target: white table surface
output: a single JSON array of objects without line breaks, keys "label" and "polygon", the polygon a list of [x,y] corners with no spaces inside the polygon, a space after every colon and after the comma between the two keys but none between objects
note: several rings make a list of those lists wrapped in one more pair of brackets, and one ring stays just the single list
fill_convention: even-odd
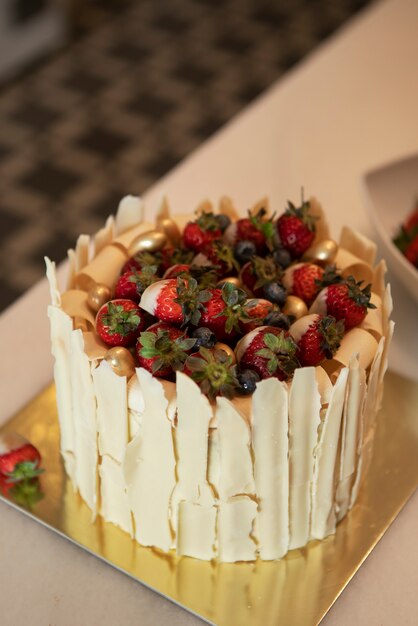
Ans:
[{"label": "white table surface", "polygon": [[[392,0],[374,4],[328,41],[156,185],[145,196],[151,213],[163,191],[168,193],[174,210],[186,213],[204,197],[216,198],[228,192],[243,209],[266,193],[279,211],[287,198],[298,200],[302,184],[306,195],[314,194],[321,200],[329,216],[332,232],[336,234],[345,222],[372,236],[360,190],[360,178],[365,171],[418,150],[418,0]],[[202,622],[10,508],[0,504],[0,622],[2,626],[71,626],[189,625]],[[418,494],[415,494],[324,620],[324,626],[399,626],[418,624],[418,543],[416,539],[418,516]],[[45,310],[49,294],[44,280],[29,291],[0,317],[0,424],[51,381],[52,363],[48,346],[48,327]],[[418,381],[418,337],[417,312],[401,287],[394,283],[396,333],[390,362],[392,368]]]}]

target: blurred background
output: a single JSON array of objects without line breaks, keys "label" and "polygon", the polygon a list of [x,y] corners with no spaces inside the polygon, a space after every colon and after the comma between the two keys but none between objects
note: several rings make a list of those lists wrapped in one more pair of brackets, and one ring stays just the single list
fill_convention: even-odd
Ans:
[{"label": "blurred background", "polygon": [[140,194],[368,3],[360,0],[0,0],[0,311],[31,286],[44,274],[43,255],[61,261],[79,233],[96,231],[126,193]]}]

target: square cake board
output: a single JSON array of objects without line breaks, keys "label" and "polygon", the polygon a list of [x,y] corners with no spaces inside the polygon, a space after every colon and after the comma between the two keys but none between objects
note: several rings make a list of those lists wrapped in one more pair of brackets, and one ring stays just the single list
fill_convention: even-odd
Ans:
[{"label": "square cake board", "polygon": [[207,562],[185,557],[181,558],[140,546],[126,533],[99,517],[93,524],[91,511],[72,487],[65,475],[59,451],[59,435],[54,386],[50,385],[2,427],[0,433],[15,432],[25,437],[41,451],[45,473],[40,477],[44,498],[29,511],[2,497],[4,501],[165,597],[210,623],[220,626],[279,626],[317,626],[401,510],[418,485],[418,384],[390,372],[386,375],[383,407],[378,417],[374,454],[369,472],[363,481],[358,500],[349,514],[338,526],[336,534],[323,541],[312,541],[305,548],[292,551],[281,561],[260,561],[235,564]]}]

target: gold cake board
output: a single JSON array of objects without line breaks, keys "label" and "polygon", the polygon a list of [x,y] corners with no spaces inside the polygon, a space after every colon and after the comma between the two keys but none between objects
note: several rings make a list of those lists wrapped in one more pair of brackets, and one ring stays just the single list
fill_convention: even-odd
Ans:
[{"label": "gold cake board", "polygon": [[339,524],[336,534],[321,542],[311,542],[305,549],[292,551],[282,561],[227,564],[210,563],[190,558],[179,558],[140,546],[123,531],[99,518],[92,525],[90,509],[73,490],[64,473],[59,451],[59,433],[55,402],[55,390],[52,384],[0,429],[0,433],[14,431],[26,437],[41,451],[45,472],[41,478],[44,497],[30,512],[3,498],[7,502],[130,576],[210,623],[220,626],[278,626],[313,626],[319,623],[418,486],[418,385],[390,372],[386,375],[383,408],[378,418],[374,457],[370,470],[362,485],[358,500],[350,514]]}]

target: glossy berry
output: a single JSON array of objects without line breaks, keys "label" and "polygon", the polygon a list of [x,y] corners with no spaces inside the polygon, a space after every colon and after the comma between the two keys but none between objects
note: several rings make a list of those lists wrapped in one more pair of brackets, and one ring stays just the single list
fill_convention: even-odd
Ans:
[{"label": "glossy berry", "polygon": [[264,291],[264,295],[267,299],[281,307],[284,306],[286,300],[287,294],[287,290],[280,284],[276,282],[272,282],[264,286],[263,291]]},{"label": "glossy berry", "polygon": [[288,330],[290,326],[290,320],[288,316],[278,311],[274,310],[270,311],[263,321],[263,325],[275,327],[283,329]]},{"label": "glossy berry", "polygon": [[216,216],[216,218],[219,229],[223,232],[226,230],[231,223],[231,219],[227,215],[223,214],[220,214]]},{"label": "glossy berry", "polygon": [[172,376],[174,371],[182,368],[190,352],[195,345],[196,340],[188,337],[186,333],[175,327],[169,325],[162,322],[159,322],[149,327],[146,331],[141,333],[137,341],[136,350],[139,365],[149,371],[155,376],[165,378]]},{"label": "glossy berry", "polygon": [[189,222],[186,226],[183,233],[183,242],[186,248],[188,248],[197,252],[203,251],[205,247],[215,240],[220,239],[222,233],[217,221],[217,216],[211,213],[207,213],[203,212],[195,222]]},{"label": "glossy berry", "polygon": [[235,352],[241,368],[254,370],[263,379],[271,377],[275,377],[280,380],[284,380],[292,375],[295,368],[300,365],[296,357],[297,346],[294,340],[290,335],[288,331],[275,327],[263,326],[252,331],[243,337],[237,345]]},{"label": "glossy berry", "polygon": [[315,218],[309,212],[310,207],[309,202],[303,202],[302,206],[296,208],[290,201],[285,213],[278,218],[277,225],[278,233],[283,246],[288,250],[293,259],[300,257],[311,245],[315,237]]},{"label": "glossy berry", "polygon": [[96,318],[96,331],[104,343],[111,346],[129,346],[133,344],[144,326],[144,313],[139,308],[136,302],[128,299],[115,299],[103,305],[98,312]]},{"label": "glossy berry", "polygon": [[272,254],[272,255],[275,261],[280,268],[285,269],[289,266],[292,260],[291,256],[289,252],[286,248],[282,247],[278,247]]},{"label": "glossy berry", "polygon": [[254,392],[256,388],[256,384],[260,381],[260,376],[256,371],[249,369],[245,369],[238,372],[237,377],[239,384],[239,392],[243,395],[250,395]]},{"label": "glossy berry", "polygon": [[251,258],[255,256],[256,252],[256,248],[255,244],[251,241],[245,240],[241,240],[243,241],[238,241],[235,245],[233,250],[235,258],[240,262],[238,263],[244,264],[248,262]]},{"label": "glossy berry", "polygon": [[206,348],[213,348],[217,342],[216,336],[209,328],[205,327],[200,327],[195,329],[192,334],[192,338],[196,338],[195,348],[205,347]]}]

